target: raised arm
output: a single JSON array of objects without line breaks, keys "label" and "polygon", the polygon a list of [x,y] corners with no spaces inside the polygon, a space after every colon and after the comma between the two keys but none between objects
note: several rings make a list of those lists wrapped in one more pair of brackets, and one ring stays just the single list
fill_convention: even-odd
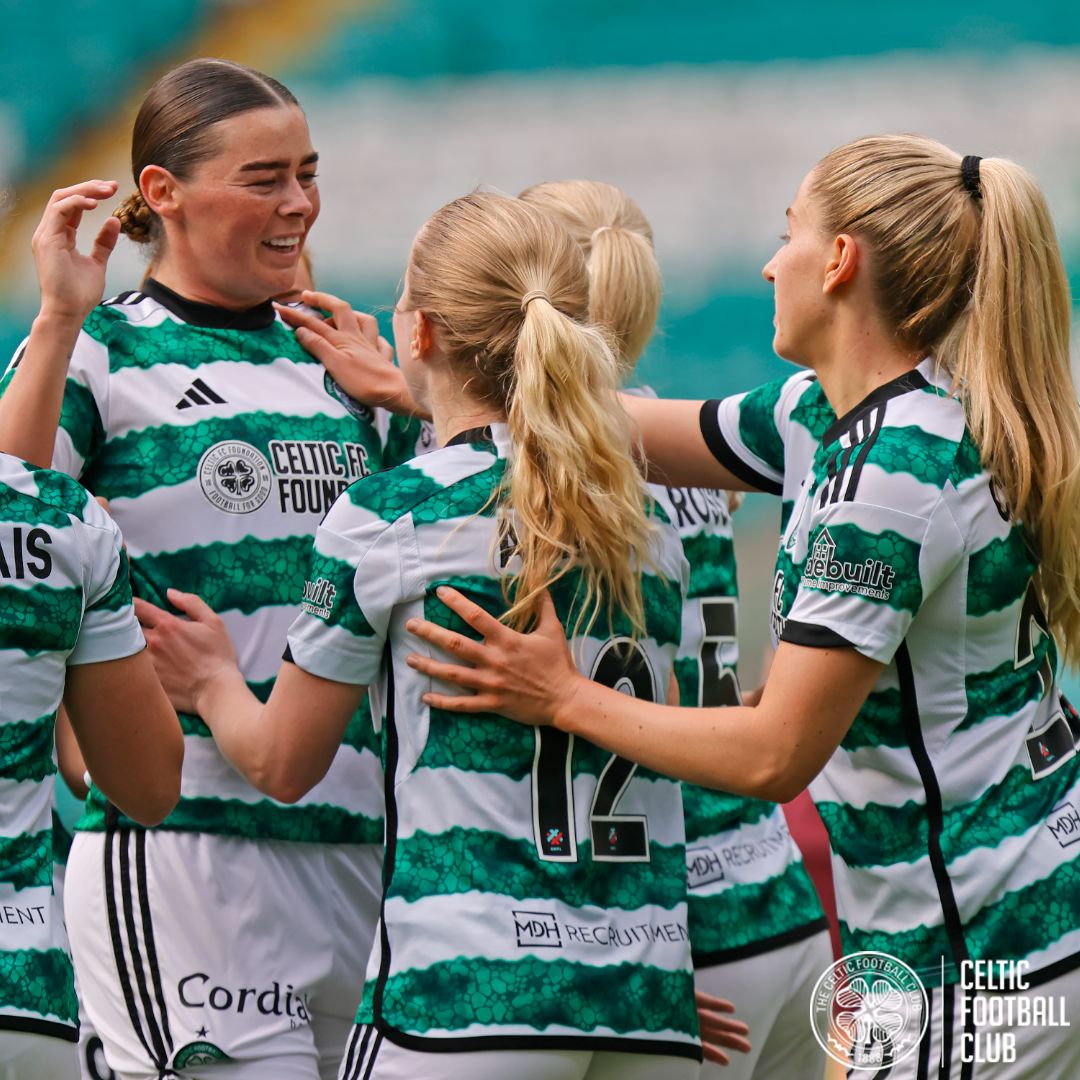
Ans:
[{"label": "raised arm", "polygon": [[525,723],[555,726],[664,774],[693,783],[778,802],[788,801],[805,788],[838,746],[884,667],[849,648],[812,648],[781,642],[759,702],[755,707],[681,708],[632,698],[588,680],[574,666],[559,622],[549,601],[535,633],[515,633],[456,591],[443,587],[438,596],[482,636],[478,642],[422,620],[410,620],[406,628],[459,662],[449,663],[415,652],[407,662],[430,677],[473,692],[465,695],[427,693],[424,701],[447,711],[491,711]]},{"label": "raised arm", "polygon": [[647,479],[651,482],[677,487],[717,488],[746,491],[755,489],[720,463],[708,446],[702,433],[700,419],[703,401],[661,399],[622,393],[619,398],[635,425],[645,454]]},{"label": "raised arm", "polygon": [[89,181],[53,192],[32,241],[41,295],[41,307],[0,401],[0,450],[43,467],[51,466],[56,433],[59,425],[69,362],[85,317],[102,300],[106,266],[119,234],[119,221],[110,216],[102,226],[88,255],[79,254],[76,234],[83,215],[117,190],[113,181]]},{"label": "raised arm", "polygon": [[223,755],[254,787],[280,802],[296,802],[325,776],[344,736],[347,725],[366,693],[365,686],[341,683],[315,676],[288,662],[283,662],[270,697],[264,705],[251,693],[237,665],[235,652],[221,619],[197,596],[170,589],[167,598],[189,618],[181,619],[137,598],[135,607],[147,638],[150,653],[163,686],[177,710],[198,714],[210,728]]}]

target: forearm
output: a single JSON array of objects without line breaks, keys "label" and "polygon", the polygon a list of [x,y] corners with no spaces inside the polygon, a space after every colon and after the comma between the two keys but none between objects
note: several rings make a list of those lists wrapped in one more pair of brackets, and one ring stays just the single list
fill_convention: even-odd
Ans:
[{"label": "forearm", "polygon": [[69,364],[82,323],[69,317],[48,315],[43,313],[34,320],[24,353],[0,402],[0,451],[14,455],[40,467],[49,467],[52,462],[56,434],[60,421]]},{"label": "forearm", "polygon": [[219,670],[198,690],[195,703],[199,715],[211,730],[218,748],[231,765],[256,789],[275,798],[280,798],[280,761],[273,730],[267,724],[267,707],[252,693],[238,668]]},{"label": "forearm", "polygon": [[812,765],[817,755],[802,755],[796,734],[776,725],[773,717],[762,715],[759,707],[683,708],[635,699],[580,676],[574,690],[552,718],[555,726],[662,774],[702,786],[724,790],[733,794],[784,802],[803,789],[818,769]]},{"label": "forearm", "polygon": [[677,487],[721,488],[727,490],[748,490],[748,486],[719,463],[706,444],[700,428],[701,401],[660,399],[624,394],[620,398],[635,427],[645,454],[647,478],[650,482]]}]

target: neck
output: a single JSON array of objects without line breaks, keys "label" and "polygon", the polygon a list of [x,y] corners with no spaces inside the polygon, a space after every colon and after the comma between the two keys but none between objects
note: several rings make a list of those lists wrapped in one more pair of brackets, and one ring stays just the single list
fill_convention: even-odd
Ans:
[{"label": "neck", "polygon": [[166,249],[151,269],[151,276],[161,284],[188,300],[221,308],[231,311],[245,311],[267,301],[268,296],[246,296],[240,297],[223,293],[197,275],[187,270],[181,260],[171,257]]},{"label": "neck", "polygon": [[452,438],[464,431],[494,423],[503,423],[507,420],[505,411],[471,396],[453,379],[445,369],[440,367],[429,371],[428,396],[438,446],[444,446]]},{"label": "neck", "polygon": [[898,346],[893,336],[875,323],[863,322],[835,327],[827,346],[807,365],[815,371],[827,398],[837,416],[843,416],[878,387],[913,369],[923,358]]}]

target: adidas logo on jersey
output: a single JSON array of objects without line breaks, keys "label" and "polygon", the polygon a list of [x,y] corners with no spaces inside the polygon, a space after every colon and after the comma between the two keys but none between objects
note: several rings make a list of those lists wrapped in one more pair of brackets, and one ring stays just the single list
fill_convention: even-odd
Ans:
[{"label": "adidas logo on jersey", "polygon": [[222,404],[226,403],[224,399],[207,385],[201,378],[196,378],[177,402],[175,407],[179,410],[189,408],[193,406],[205,406],[213,404]]}]

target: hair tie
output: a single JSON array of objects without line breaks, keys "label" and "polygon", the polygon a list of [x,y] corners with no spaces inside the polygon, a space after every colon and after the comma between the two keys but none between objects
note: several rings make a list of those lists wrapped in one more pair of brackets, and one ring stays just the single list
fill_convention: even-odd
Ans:
[{"label": "hair tie", "polygon": [[608,225],[604,225],[595,229],[590,236],[590,243],[594,243],[598,235],[606,231],[615,231],[615,227]]},{"label": "hair tie", "polygon": [[525,294],[521,302],[520,309],[522,313],[525,313],[527,307],[534,299],[542,299],[546,301],[550,304],[551,302],[550,298],[546,292],[542,290],[534,290]]},{"label": "hair tie", "polygon": [[960,170],[964,188],[974,199],[982,199],[980,169],[981,156],[968,155],[963,158]]}]

